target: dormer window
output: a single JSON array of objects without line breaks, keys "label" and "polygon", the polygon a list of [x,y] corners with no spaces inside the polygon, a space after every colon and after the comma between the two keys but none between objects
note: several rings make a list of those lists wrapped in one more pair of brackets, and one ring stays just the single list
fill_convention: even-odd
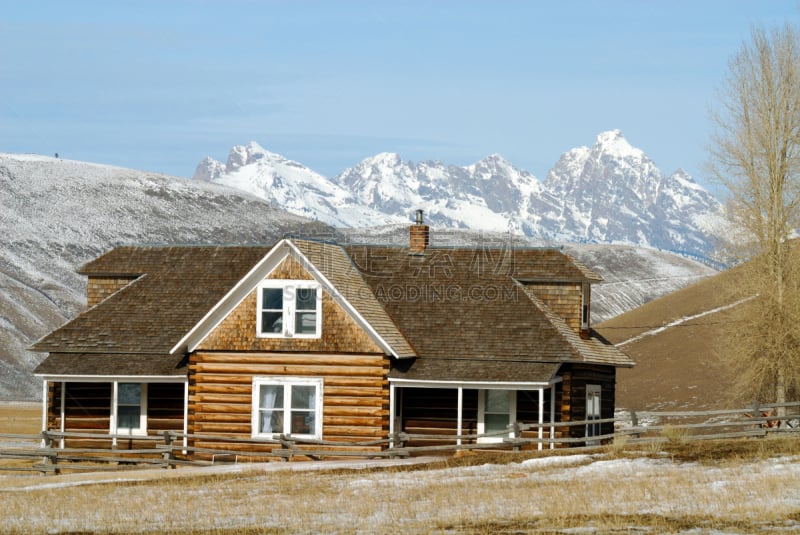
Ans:
[{"label": "dormer window", "polygon": [[295,280],[266,280],[259,286],[257,308],[258,312],[257,325],[257,337],[276,337],[319,338],[321,331],[321,287],[315,281]]},{"label": "dormer window", "polygon": [[588,331],[590,327],[590,285],[585,283],[582,286],[582,297],[581,320],[581,331]]}]

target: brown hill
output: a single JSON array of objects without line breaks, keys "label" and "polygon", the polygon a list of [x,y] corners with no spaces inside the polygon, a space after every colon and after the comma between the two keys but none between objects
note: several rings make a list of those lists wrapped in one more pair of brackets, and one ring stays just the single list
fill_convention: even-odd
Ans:
[{"label": "brown hill", "polygon": [[747,299],[738,283],[744,273],[734,268],[655,300],[600,324],[596,328],[602,335],[632,357],[636,363],[635,368],[618,370],[617,408],[634,410],[704,410],[730,408],[743,402],[733,389],[733,375],[721,355],[720,340],[728,331],[733,308],[748,307]]}]

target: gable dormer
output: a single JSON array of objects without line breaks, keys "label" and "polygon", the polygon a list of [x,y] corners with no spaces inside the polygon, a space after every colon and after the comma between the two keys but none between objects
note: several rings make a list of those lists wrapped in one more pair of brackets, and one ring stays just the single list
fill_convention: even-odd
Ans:
[{"label": "gable dormer", "polygon": [[554,313],[563,319],[573,331],[583,336],[588,334],[590,326],[590,286],[587,282],[575,281],[564,282],[556,281],[526,281],[522,283]]}]

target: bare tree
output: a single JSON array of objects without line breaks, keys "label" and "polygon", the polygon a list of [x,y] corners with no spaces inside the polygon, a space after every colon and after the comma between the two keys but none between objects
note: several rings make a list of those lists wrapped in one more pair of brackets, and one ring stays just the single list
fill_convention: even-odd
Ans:
[{"label": "bare tree", "polygon": [[742,309],[724,347],[725,354],[737,364],[743,392],[767,401],[784,402],[788,393],[797,393],[800,379],[800,276],[798,248],[789,241],[800,220],[800,36],[796,28],[787,23],[768,32],[759,28],[752,30],[750,39],[730,61],[729,72],[720,91],[719,106],[711,115],[716,127],[711,149],[711,169],[713,176],[728,192],[727,207],[736,241],[742,246],[741,254],[748,262],[747,291],[759,297],[749,306]]}]

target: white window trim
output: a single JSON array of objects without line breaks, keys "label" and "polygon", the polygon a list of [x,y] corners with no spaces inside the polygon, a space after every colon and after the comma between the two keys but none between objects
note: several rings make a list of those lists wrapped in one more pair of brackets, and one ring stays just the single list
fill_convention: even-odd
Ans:
[{"label": "white window trim", "polygon": [[[602,419],[602,387],[598,384],[586,384],[586,422],[587,420],[585,435],[587,437],[591,437],[600,435],[600,424],[588,422]],[[595,400],[596,397],[596,402],[597,414],[590,414],[590,409]]]},{"label": "white window trim", "polygon": [[[313,339],[321,337],[322,323],[322,288],[320,284],[312,280],[266,279],[258,285],[257,296],[256,338],[300,338]],[[262,310],[263,292],[264,288],[283,288],[283,329],[282,333],[262,332]],[[314,333],[295,333],[295,308],[296,304],[294,298],[296,289],[316,289],[316,324]]]},{"label": "white window trim", "polygon": [[124,428],[118,426],[118,417],[119,399],[118,395],[120,383],[129,383],[138,384],[133,381],[112,381],[112,397],[110,425],[110,434],[121,435],[142,436],[147,435],[147,416],[148,412],[147,399],[148,392],[147,383],[138,383],[141,390],[140,419],[140,424],[138,429]]},{"label": "white window trim", "polygon": [[288,426],[291,419],[291,396],[290,389],[284,387],[284,428],[281,432],[265,433],[259,433],[260,408],[259,387],[263,385],[304,386],[314,386],[316,390],[314,411],[315,415],[315,428],[312,434],[292,434],[293,437],[301,438],[322,439],[323,401],[323,378],[271,376],[253,376],[252,388],[251,433],[252,438],[277,438],[282,434],[288,434]]},{"label": "white window trim", "polygon": [[[488,389],[480,389],[478,395],[478,414],[477,433],[482,434],[486,433],[486,423],[485,419],[486,411],[486,404],[485,397]],[[494,390],[500,390],[509,394],[509,423],[513,423],[516,419],[516,411],[517,399],[516,390],[500,389],[491,389]],[[490,437],[482,437],[477,440],[478,443],[498,443],[504,440],[503,436],[499,435]],[[513,438],[513,432],[510,431],[508,437]]]}]

